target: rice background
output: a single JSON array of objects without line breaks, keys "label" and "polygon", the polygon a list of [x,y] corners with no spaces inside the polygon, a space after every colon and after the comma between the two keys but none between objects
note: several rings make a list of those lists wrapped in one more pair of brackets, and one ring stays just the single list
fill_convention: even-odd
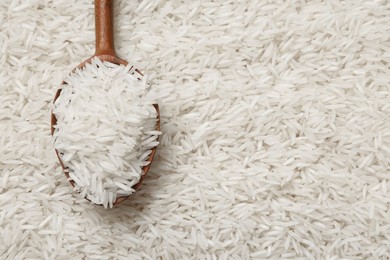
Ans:
[{"label": "rice background", "polygon": [[62,173],[55,156],[49,129],[51,102],[62,78],[73,68],[94,53],[94,26],[93,1],[64,1],[2,0],[0,4],[0,259],[262,259],[266,258],[359,259],[386,259],[390,258],[390,6],[389,1],[258,1],[254,0],[188,1],[116,1],[116,42],[117,54],[148,73],[150,81],[160,96],[162,136],[157,158],[140,191],[128,201],[109,211],[90,204],[73,191]]}]

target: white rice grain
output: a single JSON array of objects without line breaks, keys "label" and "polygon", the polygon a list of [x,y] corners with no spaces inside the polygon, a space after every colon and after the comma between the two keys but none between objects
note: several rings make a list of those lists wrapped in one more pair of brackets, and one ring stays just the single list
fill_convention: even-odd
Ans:
[{"label": "white rice grain", "polygon": [[[390,80],[390,6],[387,0],[361,0],[261,1],[257,0],[145,1],[115,0],[115,41],[117,54],[148,73],[140,84],[152,83],[144,98],[161,104],[162,135],[153,166],[144,186],[131,199],[110,210],[91,204],[71,189],[54,154],[49,122],[55,89],[72,69],[94,52],[94,32],[93,1],[75,1],[1,0],[0,8],[0,258],[5,259],[205,259],[390,259],[390,181]],[[83,136],[68,135],[78,140],[101,138],[103,144],[116,135],[111,132],[124,132],[126,126],[115,124],[104,129],[105,136],[97,135],[89,128]],[[109,163],[130,168],[137,177],[136,166],[122,159],[128,149],[110,144]],[[100,173],[94,172],[90,184],[101,197],[104,183]],[[112,117],[119,118],[127,106],[113,106]],[[135,141],[124,134],[119,136],[129,148]],[[85,147],[77,154],[85,157],[95,147]],[[106,89],[114,96],[123,91],[121,87]],[[140,134],[135,126],[127,128],[129,136]],[[60,148],[77,149],[78,144],[68,142]],[[89,169],[94,167],[94,160],[83,160]],[[115,74],[123,69],[108,64]],[[37,229],[21,229],[21,225],[32,225]],[[94,102],[96,109],[104,109],[100,102]],[[138,153],[128,154],[131,162]],[[129,188],[128,182],[117,181]],[[106,124],[115,120],[105,118]],[[53,217],[40,227],[49,216]],[[116,104],[111,98],[107,103]],[[118,176],[111,178],[114,184]]]},{"label": "white rice grain", "polygon": [[[64,164],[68,169],[70,179],[74,181],[76,189],[80,191],[82,196],[87,198],[97,204],[112,207],[118,192],[122,196],[127,196],[135,191],[130,187],[126,187],[124,183],[133,185],[137,183],[142,173],[142,167],[148,165],[148,159],[152,148],[158,145],[157,139],[159,132],[154,130],[156,123],[156,112],[153,106],[154,101],[144,98],[147,91],[145,83],[130,73],[130,66],[121,66],[101,61],[95,58],[81,70],[77,70],[66,77],[61,93],[55,103],[53,112],[57,119],[56,129],[54,135],[54,145],[58,151]],[[113,177],[120,181],[112,181]]]}]

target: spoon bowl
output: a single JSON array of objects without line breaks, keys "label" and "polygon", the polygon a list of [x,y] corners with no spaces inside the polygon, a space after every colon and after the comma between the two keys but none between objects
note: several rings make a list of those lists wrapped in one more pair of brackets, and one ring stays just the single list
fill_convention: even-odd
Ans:
[{"label": "spoon bowl", "polygon": [[[115,51],[113,29],[113,0],[94,0],[95,10],[95,26],[96,46],[96,50],[94,55],[77,66],[73,71],[84,68],[86,64],[89,64],[93,58],[98,58],[103,62],[109,62],[114,64],[127,66],[128,62],[118,57]],[[143,173],[140,178],[139,182],[133,186],[133,189],[137,190],[140,186],[145,177],[149,171],[156,152],[157,146],[153,148],[148,160],[149,164],[142,168]],[[66,167],[62,161],[57,149],[55,149],[56,154],[65,175],[68,179],[71,185],[75,187],[75,182],[69,178],[69,174]],[[157,114],[156,123],[156,130],[160,131],[160,113],[158,104],[153,104]],[[55,125],[57,125],[57,120],[52,111],[51,116],[51,133],[53,136],[55,129]],[[114,203],[116,205],[128,198],[130,195],[118,197]],[[55,94],[53,104],[61,94],[62,89],[60,87]],[[134,73],[138,73],[140,77],[144,75],[136,68]],[[66,85],[66,82],[62,81],[62,86]]]}]

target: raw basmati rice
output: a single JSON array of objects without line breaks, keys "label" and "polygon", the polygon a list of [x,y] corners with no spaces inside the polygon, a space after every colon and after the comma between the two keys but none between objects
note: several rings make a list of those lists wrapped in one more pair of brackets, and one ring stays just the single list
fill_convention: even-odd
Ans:
[{"label": "raw basmati rice", "polygon": [[141,189],[117,207],[107,210],[80,197],[66,180],[53,150],[49,119],[55,89],[69,71],[94,52],[94,1],[77,1],[1,0],[0,8],[0,257],[6,259],[116,259],[120,260],[233,259],[390,259],[390,40],[390,6],[387,0],[272,0],[203,0],[199,1],[143,0],[115,0],[116,47],[118,55],[147,72],[154,98],[161,107],[162,133],[153,166]]},{"label": "raw basmati rice", "polygon": [[93,203],[111,207],[118,197],[127,196],[134,192],[133,186],[139,181],[143,172],[142,167],[148,165],[148,159],[152,149],[158,144],[157,138],[160,132],[155,131],[157,114],[153,105],[155,101],[150,99],[148,92],[149,87],[146,83],[146,77],[136,73],[131,65],[126,66],[101,61],[95,57],[81,69],[77,70],[65,78],[61,94],[55,102],[53,112],[58,120],[53,134],[54,144],[65,167],[70,179],[74,181],[76,190]]}]

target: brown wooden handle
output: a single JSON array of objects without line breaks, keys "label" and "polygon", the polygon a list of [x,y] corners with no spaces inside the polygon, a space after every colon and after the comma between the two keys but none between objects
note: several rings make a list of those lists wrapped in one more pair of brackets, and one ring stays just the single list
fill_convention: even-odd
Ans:
[{"label": "brown wooden handle", "polygon": [[115,56],[114,35],[113,26],[114,22],[113,9],[113,0],[95,0],[95,23],[96,45],[96,49],[95,56],[104,55],[110,55]]}]

